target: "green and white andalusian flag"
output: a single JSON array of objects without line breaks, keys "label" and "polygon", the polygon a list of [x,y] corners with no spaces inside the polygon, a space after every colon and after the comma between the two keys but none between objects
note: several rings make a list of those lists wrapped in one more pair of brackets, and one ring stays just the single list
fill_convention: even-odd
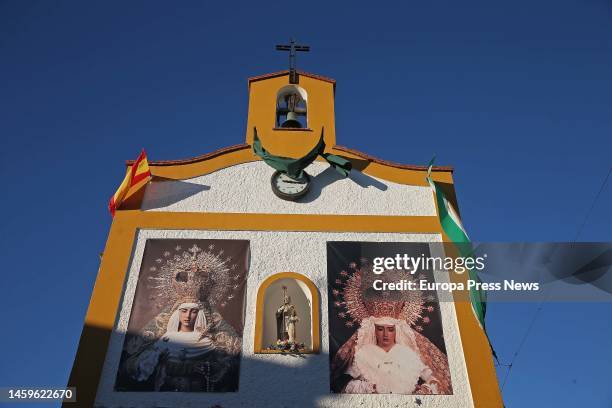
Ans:
[{"label": "green and white andalusian flag", "polygon": [[[445,196],[441,188],[431,177],[431,171],[436,156],[433,157],[428,165],[427,180],[434,192],[440,222],[443,230],[453,244],[457,244],[456,246],[461,256],[466,257],[472,256],[473,252],[469,238],[455,209]],[[492,346],[485,328],[485,321],[487,296],[485,290],[470,288],[469,293],[470,301],[472,310],[483,331],[487,337],[493,355],[497,361],[496,353]],[[469,279],[480,282],[477,272],[468,268]]]}]

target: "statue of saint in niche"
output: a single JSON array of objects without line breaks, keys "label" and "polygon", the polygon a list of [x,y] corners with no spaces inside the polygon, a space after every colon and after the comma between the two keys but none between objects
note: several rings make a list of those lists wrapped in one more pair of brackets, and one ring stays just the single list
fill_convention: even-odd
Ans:
[{"label": "statue of saint in niche", "polygon": [[282,286],[283,292],[282,305],[275,311],[276,323],[276,342],[268,346],[264,352],[281,352],[300,353],[306,351],[305,344],[299,341],[297,336],[296,325],[300,320],[297,314],[295,305],[291,303],[291,297],[288,295],[286,286]]},{"label": "statue of saint in niche", "polygon": [[291,302],[291,298],[287,293],[287,287],[283,285],[283,303],[276,312],[277,328],[277,340],[283,341],[287,341],[291,343],[297,343],[296,334],[296,324],[299,320],[295,307]]}]

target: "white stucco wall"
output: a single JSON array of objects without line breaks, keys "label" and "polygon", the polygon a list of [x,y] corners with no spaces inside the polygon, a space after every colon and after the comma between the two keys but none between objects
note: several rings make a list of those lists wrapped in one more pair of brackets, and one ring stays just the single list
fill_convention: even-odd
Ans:
[{"label": "white stucco wall", "polygon": [[[464,408],[473,406],[454,306],[451,302],[440,302],[440,308],[454,394],[426,396],[394,395],[365,395],[331,394],[329,390],[329,362],[326,242],[333,241],[416,242],[438,242],[441,236],[433,234],[358,233],[245,231],[139,230],[127,278],[115,330],[111,338],[96,398],[96,407],[209,407],[217,403],[223,407],[379,407]],[[250,241],[251,261],[247,283],[246,309],[239,393],[213,393],[114,392],[113,387],[126,329],[128,324],[146,240],[150,238],[245,239]],[[254,354],[255,309],[258,286],[269,276],[280,271],[293,271],[307,276],[319,288],[321,299],[321,353],[297,357],[288,355]],[[443,273],[435,275],[437,280],[445,281],[449,277]]]},{"label": "white stucco wall", "polygon": [[399,215],[404,216],[429,216],[436,215],[432,193],[430,187],[403,185],[375,178],[353,169],[349,178],[343,178],[326,163],[318,162],[312,164],[305,170],[312,176],[312,184],[306,196],[295,202],[278,199],[271,190],[270,177],[275,171],[261,160],[228,167],[209,174],[187,180],[173,181],[158,181],[150,183],[147,187],[141,209],[148,211],[248,213],[305,214]]}]

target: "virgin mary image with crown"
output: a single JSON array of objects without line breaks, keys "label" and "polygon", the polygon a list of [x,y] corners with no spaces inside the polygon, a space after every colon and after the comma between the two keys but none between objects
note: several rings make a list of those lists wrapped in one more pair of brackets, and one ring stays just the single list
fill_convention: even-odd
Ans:
[{"label": "virgin mary image with crown", "polygon": [[362,259],[360,265],[352,262],[346,270],[342,270],[330,288],[334,312],[347,330],[356,329],[344,342],[331,357],[331,390],[337,393],[368,394],[453,394],[447,357],[423,332],[424,326],[436,318],[436,299],[433,295],[414,290],[381,292],[372,289],[373,278],[391,282],[407,278],[403,271],[388,270],[382,275],[373,274],[367,259]]},{"label": "virgin mary image with crown", "polygon": [[[140,317],[138,307],[142,310],[150,309],[152,300],[158,311],[136,332],[128,328],[115,387],[117,391],[229,392],[238,390],[239,367],[242,344],[241,326],[237,329],[224,318],[222,313],[237,316],[242,310],[244,287],[245,273],[222,248],[223,241],[209,242],[200,242],[201,247],[194,243],[185,250],[178,239],[169,242],[157,241],[167,248],[171,244],[172,251],[165,250],[160,257],[154,260],[155,265],[148,267],[148,276],[141,276],[136,295],[130,323]],[[241,250],[245,255],[248,251],[248,241],[237,241],[247,245]],[[145,249],[145,258],[149,255]]]}]

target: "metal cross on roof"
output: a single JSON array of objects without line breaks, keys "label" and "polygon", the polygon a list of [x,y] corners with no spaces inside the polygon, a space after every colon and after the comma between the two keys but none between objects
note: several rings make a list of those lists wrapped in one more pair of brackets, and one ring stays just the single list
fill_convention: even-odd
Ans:
[{"label": "metal cross on roof", "polygon": [[283,51],[289,51],[289,61],[290,69],[289,82],[292,84],[297,84],[299,81],[298,75],[296,69],[296,51],[306,52],[310,51],[310,46],[296,44],[295,40],[291,37],[289,45],[276,45],[276,50]]}]

